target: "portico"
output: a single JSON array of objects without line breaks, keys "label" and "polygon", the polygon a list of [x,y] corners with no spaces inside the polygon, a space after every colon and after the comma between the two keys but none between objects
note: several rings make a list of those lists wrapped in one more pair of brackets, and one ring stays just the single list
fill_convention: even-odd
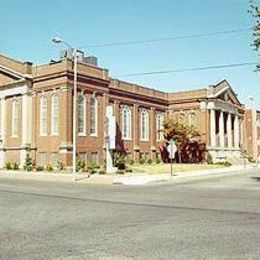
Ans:
[{"label": "portico", "polygon": [[244,116],[243,115],[240,108],[235,104],[223,102],[220,100],[215,100],[208,102],[207,107],[209,118],[209,125],[208,150],[211,154],[214,160],[215,159],[226,157],[240,158],[240,152],[243,146],[243,128],[242,130],[243,120]]}]

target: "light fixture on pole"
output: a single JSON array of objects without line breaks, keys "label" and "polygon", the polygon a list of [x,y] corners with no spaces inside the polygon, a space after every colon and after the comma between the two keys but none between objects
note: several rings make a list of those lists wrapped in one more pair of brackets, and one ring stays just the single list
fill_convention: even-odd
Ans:
[{"label": "light fixture on pole", "polygon": [[73,71],[74,75],[73,86],[73,141],[72,139],[73,145],[73,155],[72,164],[73,168],[72,171],[74,176],[74,180],[76,180],[76,152],[77,132],[77,49],[72,47],[72,46],[62,39],[56,36],[52,38],[52,42],[56,44],[58,44],[62,43],[68,47],[72,52],[73,58]]}]

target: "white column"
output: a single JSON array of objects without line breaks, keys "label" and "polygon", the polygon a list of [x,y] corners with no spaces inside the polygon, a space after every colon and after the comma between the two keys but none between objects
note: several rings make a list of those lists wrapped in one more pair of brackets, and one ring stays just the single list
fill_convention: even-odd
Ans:
[{"label": "white column", "polygon": [[216,124],[215,111],[216,110],[212,109],[210,111],[210,145],[213,147],[217,146],[216,145]]},{"label": "white column", "polygon": [[27,151],[27,149],[31,144],[31,139],[32,131],[31,133],[32,125],[32,99],[30,95],[26,94],[25,93],[22,97],[22,145],[20,153],[20,164],[23,165],[23,163],[24,163]]},{"label": "white column", "polygon": [[220,147],[224,148],[225,144],[224,137],[224,118],[223,111],[220,111],[219,122],[219,133],[220,143]]},{"label": "white column", "polygon": [[228,113],[227,122],[227,127],[228,143],[228,148],[232,148],[232,126],[231,119],[231,115],[232,114]]},{"label": "white column", "polygon": [[1,130],[0,131],[1,135],[0,140],[0,168],[3,168],[5,164],[5,152],[3,148],[5,147],[6,129],[6,102],[5,98],[2,98],[0,101],[1,110],[0,111],[0,117],[1,123],[0,121],[1,126]]},{"label": "white column", "polygon": [[234,124],[234,144],[235,148],[239,148],[239,122],[238,115],[235,115]]}]

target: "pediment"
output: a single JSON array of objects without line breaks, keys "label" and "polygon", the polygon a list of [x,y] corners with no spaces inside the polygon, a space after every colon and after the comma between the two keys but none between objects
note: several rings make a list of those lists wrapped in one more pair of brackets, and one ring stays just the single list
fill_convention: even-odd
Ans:
[{"label": "pediment", "polygon": [[210,97],[225,101],[226,102],[237,105],[241,105],[241,104],[231,86],[226,80],[224,80],[219,83],[211,87],[211,91]]},{"label": "pediment", "polygon": [[0,65],[0,86],[3,86],[11,84],[25,80],[24,76],[20,73],[13,70],[12,70]]}]

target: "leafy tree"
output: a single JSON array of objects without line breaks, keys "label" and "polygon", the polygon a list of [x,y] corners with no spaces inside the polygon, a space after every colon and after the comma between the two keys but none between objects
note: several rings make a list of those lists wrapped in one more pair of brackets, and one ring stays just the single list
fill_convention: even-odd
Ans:
[{"label": "leafy tree", "polygon": [[[253,41],[252,45],[255,51],[256,50],[258,52],[260,48],[260,5],[259,1],[257,4],[255,0],[251,0],[249,1],[250,5],[249,12],[252,16],[254,20],[253,33]],[[260,71],[260,60],[256,66],[256,71]]]},{"label": "leafy tree", "polygon": [[198,131],[197,130],[194,126],[189,126],[181,122],[179,122],[173,119],[166,119],[164,123],[164,127],[163,130],[166,141],[167,140],[173,139],[177,147],[178,157],[180,163],[182,161],[181,156],[182,151],[185,146],[186,146],[188,142],[196,137],[200,136]]}]

